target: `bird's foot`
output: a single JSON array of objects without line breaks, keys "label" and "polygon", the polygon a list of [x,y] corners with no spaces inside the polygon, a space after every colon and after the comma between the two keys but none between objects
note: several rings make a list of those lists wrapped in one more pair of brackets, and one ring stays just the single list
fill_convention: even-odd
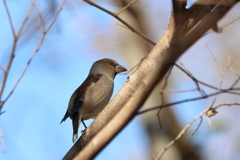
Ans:
[{"label": "bird's foot", "polygon": [[83,136],[86,132],[86,129],[85,129],[81,131],[81,132]]},{"label": "bird's foot", "polygon": [[96,118],[99,114],[92,112],[90,113],[94,115],[95,116],[91,118],[93,119],[97,119]]}]

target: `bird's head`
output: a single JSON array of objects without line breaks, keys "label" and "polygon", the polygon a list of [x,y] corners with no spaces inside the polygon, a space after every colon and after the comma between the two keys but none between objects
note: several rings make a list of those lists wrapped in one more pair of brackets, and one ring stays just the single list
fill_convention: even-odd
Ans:
[{"label": "bird's head", "polygon": [[95,62],[92,66],[89,74],[95,75],[98,74],[104,75],[109,77],[114,78],[116,74],[127,71],[127,69],[119,64],[114,60],[106,58],[99,60]]}]

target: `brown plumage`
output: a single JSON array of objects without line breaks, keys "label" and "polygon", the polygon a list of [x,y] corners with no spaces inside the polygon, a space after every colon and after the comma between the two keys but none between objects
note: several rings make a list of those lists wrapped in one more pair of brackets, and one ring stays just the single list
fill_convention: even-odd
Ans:
[{"label": "brown plumage", "polygon": [[70,99],[67,111],[65,115],[60,123],[64,122],[69,116],[72,120],[73,130],[73,142],[75,142],[78,137],[78,128],[82,120],[86,120],[94,117],[102,111],[109,101],[112,95],[114,83],[113,82],[114,78],[117,74],[128,70],[120,65],[115,61],[111,59],[102,59],[97,61],[93,64],[91,68],[88,76],[84,82],[75,91],[72,95]]}]

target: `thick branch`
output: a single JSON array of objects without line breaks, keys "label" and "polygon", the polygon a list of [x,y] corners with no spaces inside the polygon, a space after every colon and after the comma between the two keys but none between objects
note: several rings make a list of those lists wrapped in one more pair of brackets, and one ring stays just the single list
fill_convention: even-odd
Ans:
[{"label": "thick branch", "polygon": [[[121,89],[113,99],[106,107],[103,111],[97,118],[86,130],[85,134],[81,136],[81,137],[70,150],[64,158],[64,160],[71,159],[81,150],[81,152],[74,159],[92,159],[100,152],[102,148],[106,146],[117,133],[134,117],[137,111],[144,102],[147,97],[157,82],[162,79],[165,74],[173,63],[178,59],[181,54],[185,51],[203,35],[207,30],[211,28],[212,23],[216,24],[217,22],[230,8],[226,9],[222,7],[222,12],[214,12],[209,16],[206,17],[205,20],[198,24],[203,27],[196,27],[190,34],[183,39],[186,41],[182,41],[178,44],[174,43],[170,43],[173,35],[174,27],[173,14],[171,17],[169,25],[165,32],[164,36],[161,39],[149,54],[142,62],[138,67],[136,71],[129,77],[127,81]],[[230,1],[232,7],[236,1]],[[112,117],[119,111],[119,113],[112,119]],[[195,35],[192,34],[195,32],[199,33]],[[219,11],[218,6],[215,11]],[[121,109],[124,104],[124,108],[120,111],[119,110]],[[220,15],[215,16],[216,13]],[[213,21],[210,24],[209,21]],[[144,81],[142,80],[147,77]],[[222,2],[225,3],[226,1]]]},{"label": "thick branch", "polygon": [[164,53],[162,52],[166,51],[169,46],[170,41],[172,37],[173,29],[174,22],[172,18],[170,20],[169,26],[166,30],[166,31],[158,43],[154,48],[148,55],[138,66],[138,67],[134,73],[130,76],[129,77],[127,81],[116,95],[109,103],[101,113],[96,119],[86,130],[85,134],[80,137],[80,138],[69,151],[62,160],[69,160],[73,159],[79,151],[81,151],[86,144],[110,121],[119,111],[128,100],[129,100],[140,85],[144,78],[152,71],[155,66],[159,61]]}]

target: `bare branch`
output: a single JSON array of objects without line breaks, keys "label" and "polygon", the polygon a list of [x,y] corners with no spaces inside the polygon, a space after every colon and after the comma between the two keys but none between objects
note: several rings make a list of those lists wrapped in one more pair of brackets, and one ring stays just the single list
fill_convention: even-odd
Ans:
[{"label": "bare branch", "polygon": [[180,91],[166,90],[161,90],[158,92],[171,93],[179,93],[190,92],[199,91],[197,89],[193,89],[191,90],[186,90]]},{"label": "bare branch", "polygon": [[[89,0],[82,0],[89,4],[97,8],[98,8],[103,11],[109,14],[117,19],[129,28],[131,31],[136,33],[150,43],[154,45],[155,45],[155,41],[154,43],[152,40],[142,33],[141,33],[135,29],[129,24],[125,21],[119,17],[118,18],[118,14],[112,12],[104,8]],[[131,6],[129,5],[128,5],[126,6]],[[124,11],[126,9],[125,7]]]},{"label": "bare branch", "polygon": [[24,26],[26,23],[32,11],[32,9],[35,4],[35,1],[37,0],[32,0],[31,6],[30,7],[28,11],[26,16],[25,17],[24,21],[23,21],[17,34],[17,38],[19,38],[20,35]]},{"label": "bare branch", "polygon": [[240,81],[240,76],[238,76],[238,77],[235,81],[231,86],[230,88],[234,88],[236,84]]},{"label": "bare branch", "polygon": [[195,134],[200,127],[202,123],[203,119],[202,115],[200,118],[200,121],[197,127],[193,133],[192,132],[192,136]]},{"label": "bare branch", "polygon": [[217,61],[216,58],[212,52],[207,44],[206,45],[214,60],[220,72],[221,76],[223,76],[223,72],[221,67]]},{"label": "bare branch", "polygon": [[[4,1],[5,8],[8,16],[8,17],[12,31],[13,37],[14,38],[13,43],[12,49],[8,62],[6,69],[3,71],[5,71],[3,77],[0,93],[0,102],[2,99],[2,95],[5,88],[6,81],[8,76],[9,71],[14,57],[16,46],[17,40],[17,36],[16,36],[12,21],[8,7],[5,0]],[[0,106],[0,113],[2,108],[3,103],[3,101]]]},{"label": "bare branch", "polygon": [[132,5],[138,1],[139,0],[134,0],[128,4],[124,7],[116,14],[114,15],[118,16],[125,10]]},{"label": "bare branch", "polygon": [[[165,78],[165,82],[162,89],[165,89],[167,86],[168,82],[168,78],[170,77],[172,69],[173,69],[173,65],[172,65],[169,70]],[[157,114],[158,121],[160,126],[160,130],[162,127],[162,125],[160,117],[160,113],[162,108],[160,108]],[[160,92],[161,101],[162,105],[165,104],[163,92]]]},{"label": "bare branch", "polygon": [[8,7],[6,3],[6,0],[3,0],[4,4],[8,17],[10,24],[12,32],[14,38],[15,40],[15,35],[16,37],[15,31],[11,17]]},{"label": "bare branch", "polygon": [[[22,29],[26,22],[32,10],[32,7],[35,1],[34,0],[30,7],[26,16],[21,26],[17,35],[15,33],[12,22],[8,8],[6,3],[5,0],[4,1],[4,2],[7,12],[9,19],[11,25],[12,31],[14,38],[12,50],[10,55],[6,69],[4,70],[4,74],[2,83],[0,93],[0,100],[2,100],[2,95],[4,91],[6,83],[8,76],[12,63],[13,60],[15,55],[15,51],[18,39],[19,36],[22,30]],[[5,101],[2,101],[1,105],[0,106],[0,113],[2,108],[2,107]]]},{"label": "bare branch", "polygon": [[35,9],[40,19],[42,26],[42,31],[43,33],[46,29],[45,28],[45,24],[41,14],[38,9],[36,5],[34,5],[34,9]]},{"label": "bare branch", "polygon": [[187,69],[184,65],[184,64],[179,61],[178,62],[185,68],[183,68],[177,64],[175,62],[175,66],[179,68],[179,69],[185,73],[192,79],[195,84],[197,89],[202,96],[205,96],[206,94],[200,87],[199,85],[199,81],[193,76],[191,72],[187,70]]},{"label": "bare branch", "polygon": [[[161,80],[174,62],[193,44],[209,29],[221,19],[227,12],[238,1],[226,0],[220,3],[229,3],[227,7],[218,6],[209,14],[190,32],[184,38],[178,39],[175,27],[174,17],[172,13],[170,22],[163,36],[146,58],[140,64],[137,69],[128,79],[122,88],[91,125],[86,129],[86,133],[78,140],[63,159],[79,159],[93,159],[112,139],[134,116],[144,102],[146,98],[154,87],[156,83]],[[81,152],[75,157],[75,156],[80,150]]]},{"label": "bare branch", "polygon": [[54,16],[52,21],[47,29],[46,28],[45,34],[49,31],[56,20],[58,16],[61,11],[67,0],[63,0],[59,8]]},{"label": "bare branch", "polygon": [[191,122],[186,125],[181,131],[172,141],[168,143],[169,144],[164,147],[164,148],[158,155],[155,159],[155,160],[159,160],[170,147],[178,140],[182,137],[182,136],[192,124],[209,110],[210,109],[207,109],[205,110],[197,116],[192,120],[191,121]]},{"label": "bare branch", "polygon": [[[239,103],[223,103],[225,104],[221,104],[215,107],[214,107],[211,109],[210,108],[206,109],[193,119],[185,126],[175,138],[164,147],[164,148],[158,155],[155,159],[155,160],[159,160],[170,147],[178,140],[182,137],[182,136],[195,121],[200,118],[202,119],[202,116],[207,113],[207,112],[213,109],[215,110],[216,109],[222,106],[240,105]],[[195,130],[194,134],[196,132]],[[199,129],[199,126],[198,127]]]},{"label": "bare branch", "polygon": [[42,36],[39,41],[36,47],[27,63],[18,79],[15,84],[11,91],[10,92],[2,103],[2,107],[3,105],[8,99],[14,91],[20,81],[25,73],[31,62],[35,56],[38,51],[39,51],[44,40],[46,35],[56,20],[59,14],[67,0],[63,0],[58,10],[54,16],[54,17],[48,28],[42,33]]},{"label": "bare branch", "polygon": [[[221,90],[217,92],[210,94],[207,95],[203,97],[202,96],[200,97],[193,98],[179,101],[166,104],[154,107],[138,112],[137,115],[145,113],[156,109],[168,107],[174,105],[183,103],[188,102],[194,101],[202,99],[206,99],[206,98],[218,95],[223,93],[227,93],[231,94],[231,92],[227,92],[233,89],[228,89],[230,90]],[[240,88],[234,88],[234,90],[236,90],[240,91]],[[239,92],[238,94],[240,94]]]},{"label": "bare branch", "polygon": [[[234,23],[240,19],[240,17],[237,17],[237,18],[224,25],[218,28],[222,29],[221,30],[226,27],[229,26]],[[212,33],[215,33],[215,31],[211,31],[206,33],[203,35],[203,37]]]}]

